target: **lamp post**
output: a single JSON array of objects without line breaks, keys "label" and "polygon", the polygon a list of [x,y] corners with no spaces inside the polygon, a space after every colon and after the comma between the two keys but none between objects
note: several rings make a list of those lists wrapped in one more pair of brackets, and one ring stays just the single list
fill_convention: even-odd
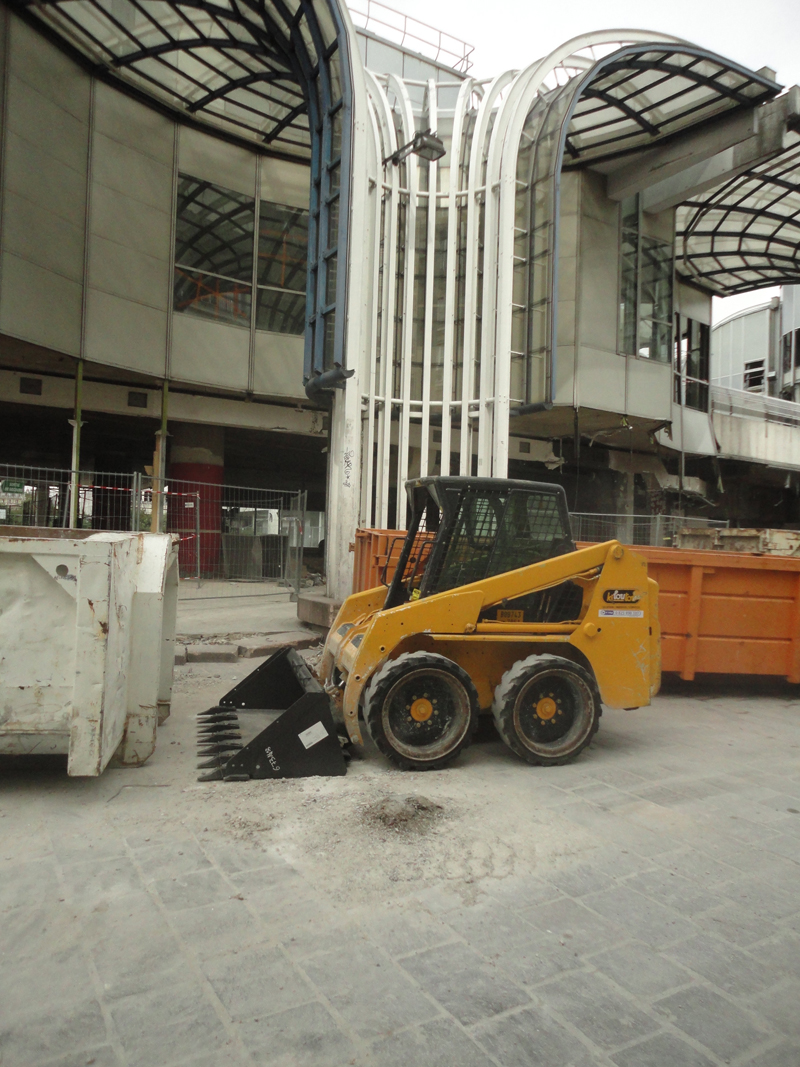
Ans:
[{"label": "lamp post", "polygon": [[398,165],[412,153],[430,162],[434,162],[443,157],[446,151],[442,140],[429,129],[416,133],[412,141],[401,147],[383,160],[383,165]]}]

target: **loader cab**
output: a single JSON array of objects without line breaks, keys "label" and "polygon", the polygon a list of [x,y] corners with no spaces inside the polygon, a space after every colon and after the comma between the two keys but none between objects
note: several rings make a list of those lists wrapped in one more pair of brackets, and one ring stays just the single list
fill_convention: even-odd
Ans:
[{"label": "loader cab", "polygon": [[410,521],[393,579],[389,587],[384,609],[392,608],[409,601],[449,590],[574,550],[564,490],[560,486],[517,480],[459,477],[428,477],[408,482],[406,486],[409,499]]}]

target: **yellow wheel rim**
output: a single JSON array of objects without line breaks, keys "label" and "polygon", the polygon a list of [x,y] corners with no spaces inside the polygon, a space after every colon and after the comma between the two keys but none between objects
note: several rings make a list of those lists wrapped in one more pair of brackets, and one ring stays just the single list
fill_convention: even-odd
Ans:
[{"label": "yellow wheel rim", "polygon": [[538,701],[536,708],[536,712],[539,718],[543,720],[550,720],[555,716],[557,709],[556,701],[549,697],[544,697]]},{"label": "yellow wheel rim", "polygon": [[418,698],[412,704],[410,710],[411,717],[418,722],[425,722],[433,715],[433,705],[428,699],[422,698]]}]

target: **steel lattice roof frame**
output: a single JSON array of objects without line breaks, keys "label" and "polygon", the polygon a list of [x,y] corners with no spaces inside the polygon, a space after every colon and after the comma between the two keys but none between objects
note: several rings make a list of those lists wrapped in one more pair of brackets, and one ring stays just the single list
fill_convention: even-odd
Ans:
[{"label": "steel lattice roof frame", "polygon": [[[686,275],[697,283],[721,295],[750,291],[792,281],[800,281],[800,140],[798,136],[795,145],[773,160],[742,172],[707,194],[688,201],[679,209],[678,249]],[[720,247],[735,241],[735,247]],[[765,232],[765,222],[772,228]]]},{"label": "steel lattice roof frame", "polygon": [[[46,26],[87,60],[94,74],[144,94],[184,115],[191,116],[251,145],[269,144],[295,158],[308,160],[311,154],[308,114],[309,102],[308,83],[319,75],[320,54],[327,59],[327,45],[317,48],[300,33],[300,20],[313,18],[314,4],[303,0],[292,13],[285,0],[274,0],[269,7],[254,0],[195,0],[163,0],[158,7],[170,9],[172,20],[158,19],[148,10],[150,0],[126,0],[129,10],[142,21],[135,29],[125,25],[106,0],[10,0],[11,6],[41,28]],[[186,67],[187,56],[198,68],[194,74]],[[231,114],[232,103],[242,114]]]}]

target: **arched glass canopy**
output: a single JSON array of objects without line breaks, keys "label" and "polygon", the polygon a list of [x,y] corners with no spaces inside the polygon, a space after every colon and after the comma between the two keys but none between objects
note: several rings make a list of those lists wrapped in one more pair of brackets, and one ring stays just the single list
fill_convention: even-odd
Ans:
[{"label": "arched glass canopy", "polygon": [[553,365],[557,330],[560,176],[563,169],[603,163],[656,144],[670,136],[736,110],[753,107],[775,96],[781,89],[775,82],[724,59],[681,42],[628,45],[601,59],[557,89],[539,94],[526,118],[517,161],[517,218],[523,217],[528,238],[526,249],[519,240],[514,263],[515,291],[527,291],[527,301],[515,305],[511,314],[517,319],[511,359],[519,368],[512,380],[515,395],[526,404],[552,402],[555,377]]},{"label": "arched glass canopy", "polygon": [[703,196],[694,197],[678,209],[677,241],[676,252],[680,269],[690,278],[721,295],[743,292],[800,280],[800,134],[789,134],[795,144],[775,159],[739,174]]},{"label": "arched glass canopy", "polygon": [[308,253],[305,374],[308,379],[344,361],[344,332],[347,270],[337,270],[339,259],[346,262],[350,192],[349,173],[352,138],[352,60],[345,22],[336,0],[16,0],[10,2],[19,14],[56,38],[97,77],[177,113],[185,121],[197,123],[258,150],[310,164],[311,175]]}]

